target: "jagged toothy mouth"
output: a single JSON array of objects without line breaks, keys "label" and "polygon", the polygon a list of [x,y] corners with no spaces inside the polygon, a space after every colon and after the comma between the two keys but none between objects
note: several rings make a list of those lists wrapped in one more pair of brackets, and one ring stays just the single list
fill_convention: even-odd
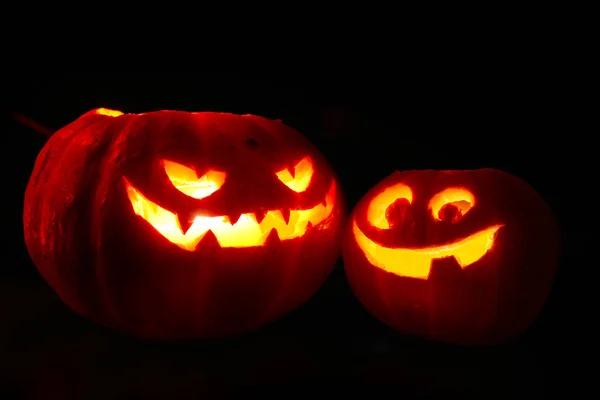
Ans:
[{"label": "jagged toothy mouth", "polygon": [[[297,238],[303,235],[310,229],[320,224],[330,216],[334,207],[336,189],[335,182],[332,182],[324,200],[319,204],[309,209],[297,210],[270,210],[263,213],[242,213],[236,221],[232,216],[218,216],[208,217],[199,215],[194,217],[193,221],[181,221],[179,216],[163,208],[149,200],[138,191],[133,185],[124,178],[127,193],[135,214],[141,217],[172,243],[188,251],[194,251],[198,245],[209,231],[213,233],[220,247],[242,248],[246,247],[263,246],[269,237],[275,236],[282,241]],[[181,228],[189,225],[187,231]]]}]

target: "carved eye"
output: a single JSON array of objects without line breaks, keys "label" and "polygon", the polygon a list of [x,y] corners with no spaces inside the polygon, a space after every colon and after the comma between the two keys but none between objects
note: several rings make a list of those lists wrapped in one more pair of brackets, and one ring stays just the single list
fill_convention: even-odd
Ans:
[{"label": "carved eye", "polygon": [[376,196],[371,202],[367,211],[367,218],[370,224],[380,229],[389,229],[390,225],[387,216],[388,208],[399,199],[405,199],[410,204],[412,203],[413,195],[410,187],[402,183],[397,184],[387,188]]},{"label": "carved eye", "polygon": [[433,196],[429,203],[429,209],[431,210],[433,218],[437,221],[444,221],[454,223],[460,220],[475,204],[475,196],[469,191],[462,188],[447,188]]},{"label": "carved eye", "polygon": [[174,187],[186,195],[196,199],[201,199],[209,196],[221,188],[225,181],[226,173],[215,170],[209,170],[199,178],[195,170],[177,163],[166,160],[162,161],[166,173]]},{"label": "carved eye", "polygon": [[314,172],[312,160],[307,156],[295,165],[293,176],[288,167],[276,173],[279,180],[292,190],[299,193],[305,191],[308,187],[311,181]]}]

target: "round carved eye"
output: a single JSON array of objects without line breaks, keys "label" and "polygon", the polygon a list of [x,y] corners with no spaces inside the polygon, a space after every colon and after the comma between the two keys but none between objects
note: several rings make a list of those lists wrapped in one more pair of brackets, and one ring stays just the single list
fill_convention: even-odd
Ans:
[{"label": "round carved eye", "polygon": [[410,187],[402,183],[398,183],[385,189],[374,198],[370,203],[367,212],[367,218],[370,224],[375,227],[381,229],[390,229],[390,224],[388,220],[389,208],[400,199],[404,199],[411,205],[413,197]]},{"label": "round carved eye", "polygon": [[186,195],[196,199],[201,199],[209,196],[221,188],[225,181],[226,173],[214,170],[209,170],[199,178],[195,170],[180,164],[166,160],[162,160],[167,175],[174,187]]},{"label": "round carved eye", "polygon": [[312,160],[308,157],[305,157],[294,166],[294,171],[293,175],[289,168],[286,168],[276,173],[278,179],[290,189],[298,193],[306,191],[311,181],[314,172]]},{"label": "round carved eye", "polygon": [[433,217],[437,221],[442,221],[454,223],[460,220],[475,204],[475,197],[471,192],[463,188],[447,188],[433,196],[428,204]]}]

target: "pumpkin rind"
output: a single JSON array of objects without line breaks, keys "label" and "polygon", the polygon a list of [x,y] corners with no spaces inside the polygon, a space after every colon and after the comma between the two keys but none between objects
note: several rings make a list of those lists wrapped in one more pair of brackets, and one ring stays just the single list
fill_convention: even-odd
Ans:
[{"label": "pumpkin rind", "polygon": [[[361,199],[350,216],[343,247],[343,259],[347,277],[354,293],[368,311],[381,321],[399,332],[431,339],[462,344],[494,344],[504,341],[526,329],[538,315],[549,294],[558,263],[559,243],[558,227],[550,210],[537,192],[521,179],[502,171],[490,169],[443,171],[430,170],[397,172],[380,182]],[[407,270],[397,269],[395,273],[373,265],[358,245],[353,227],[358,227],[369,240],[385,248],[416,249],[433,249],[446,256],[432,260],[428,276],[408,276]],[[394,211],[386,215],[396,223],[388,229],[377,228],[367,220],[367,210],[372,200],[385,189],[401,183],[407,185],[412,191],[411,203],[404,202],[402,213]],[[465,188],[474,195],[475,205],[459,220],[440,221],[433,217],[429,204],[431,199],[446,188]],[[490,227],[498,227],[492,246],[482,257],[470,265],[462,266],[440,245],[454,243]]]},{"label": "pumpkin rind", "polygon": [[[301,134],[279,122],[260,117],[207,112],[160,111],[145,114],[103,115],[94,109],[52,135],[39,155],[25,193],[24,220],[25,241],[31,257],[43,277],[67,305],[77,312],[101,324],[142,337],[164,339],[209,338],[253,330],[297,307],[313,295],[329,274],[338,258],[345,211],[343,196],[335,175],[322,155]],[[185,250],[170,242],[134,212],[126,194],[125,178],[152,201],[177,214],[232,215],[264,209],[305,209],[322,202],[331,184],[335,186],[335,204],[329,217],[300,237],[282,242],[272,232],[264,246],[241,248],[221,248],[209,231],[193,251]],[[175,190],[158,161],[164,158],[202,169],[216,167],[229,173],[228,181],[220,191],[200,201]],[[303,156],[310,156],[315,166],[313,181],[305,193],[294,193],[278,181],[275,173],[277,167],[294,165]]]}]

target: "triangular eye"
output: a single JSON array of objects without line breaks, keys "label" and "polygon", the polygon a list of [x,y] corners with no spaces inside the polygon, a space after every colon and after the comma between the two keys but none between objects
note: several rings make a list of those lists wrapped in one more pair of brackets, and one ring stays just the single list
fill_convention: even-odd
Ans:
[{"label": "triangular eye", "polygon": [[186,195],[196,199],[201,199],[209,196],[221,188],[225,181],[226,173],[215,170],[209,170],[199,178],[195,170],[180,164],[166,160],[162,161],[166,173],[174,187]]},{"label": "triangular eye", "polygon": [[279,180],[292,190],[299,193],[305,191],[308,187],[311,181],[314,170],[312,161],[310,157],[306,157],[296,164],[294,168],[294,175],[292,175],[288,168],[286,168],[276,173]]}]

